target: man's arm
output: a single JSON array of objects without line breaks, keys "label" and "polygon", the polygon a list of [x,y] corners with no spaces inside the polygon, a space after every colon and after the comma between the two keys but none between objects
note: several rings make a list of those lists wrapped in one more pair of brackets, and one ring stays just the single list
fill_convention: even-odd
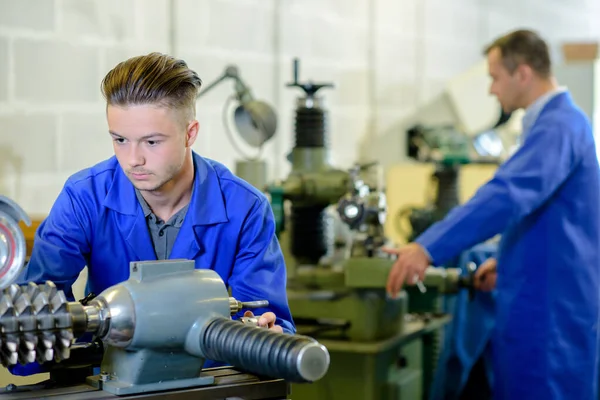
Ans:
[{"label": "man's arm", "polygon": [[287,277],[283,255],[278,241],[275,234],[275,221],[268,201],[264,199],[254,206],[245,222],[241,232],[236,260],[229,281],[233,297],[240,301],[269,300],[269,308],[253,310],[255,316],[271,311],[277,316],[276,325],[280,325],[285,333],[295,333],[295,328],[288,305],[286,290]]},{"label": "man's arm", "polygon": [[492,237],[536,210],[547,201],[577,166],[581,159],[577,153],[571,129],[558,120],[542,125],[535,126],[527,136],[521,148],[498,169],[494,177],[477,191],[475,195],[465,204],[454,209],[441,221],[435,224],[415,240],[430,254],[433,263],[437,265],[443,264],[463,251]]},{"label": "man's arm", "polygon": [[69,300],[74,300],[72,286],[87,263],[87,259],[90,252],[89,237],[89,230],[91,226],[89,215],[67,184],[60,193],[47,218],[41,223],[36,232],[31,256],[27,267],[19,278],[18,283],[36,282],[41,284],[48,280],[54,282],[59,290],[63,290]]}]

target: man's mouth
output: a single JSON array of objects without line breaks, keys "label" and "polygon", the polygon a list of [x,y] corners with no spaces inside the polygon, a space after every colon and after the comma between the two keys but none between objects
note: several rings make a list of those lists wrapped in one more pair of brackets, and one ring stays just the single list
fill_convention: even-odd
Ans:
[{"label": "man's mouth", "polygon": [[147,178],[150,174],[141,172],[131,172],[130,174],[133,178],[138,180]]}]

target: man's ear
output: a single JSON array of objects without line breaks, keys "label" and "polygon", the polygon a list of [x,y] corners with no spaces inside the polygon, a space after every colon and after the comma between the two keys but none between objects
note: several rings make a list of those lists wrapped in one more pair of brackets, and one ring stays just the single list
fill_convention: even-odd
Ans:
[{"label": "man's ear", "polygon": [[534,73],[533,69],[528,65],[526,64],[520,64],[517,68],[518,77],[519,81],[523,83],[527,83],[529,82],[533,79]]},{"label": "man's ear", "polygon": [[186,132],[186,147],[191,147],[195,141],[198,135],[199,131],[199,123],[197,120],[193,120],[187,125]]}]

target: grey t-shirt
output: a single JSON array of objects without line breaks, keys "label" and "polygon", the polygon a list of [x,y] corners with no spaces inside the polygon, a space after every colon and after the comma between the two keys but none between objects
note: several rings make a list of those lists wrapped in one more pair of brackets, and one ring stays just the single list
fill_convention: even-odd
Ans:
[{"label": "grey t-shirt", "polygon": [[186,214],[189,207],[189,203],[170,218],[169,222],[164,222],[154,214],[138,189],[135,189],[136,195],[142,207],[157,259],[162,260],[168,259],[177,236],[183,223]]}]

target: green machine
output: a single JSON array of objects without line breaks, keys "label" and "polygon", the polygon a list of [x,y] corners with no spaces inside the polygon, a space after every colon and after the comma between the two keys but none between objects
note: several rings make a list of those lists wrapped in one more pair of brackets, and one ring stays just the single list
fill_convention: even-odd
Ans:
[{"label": "green machine", "polygon": [[[396,228],[410,243],[434,223],[444,218],[449,211],[460,204],[459,196],[460,174],[462,166],[469,164],[499,164],[501,159],[497,156],[489,156],[490,150],[484,147],[501,145],[500,139],[492,135],[490,131],[484,132],[473,139],[458,130],[453,126],[427,126],[417,125],[407,130],[407,156],[419,162],[435,164],[435,169],[431,176],[429,189],[427,195],[427,205],[421,208],[411,207],[400,210],[396,223]],[[402,223],[405,219],[409,222],[410,230],[403,229]],[[507,116],[503,115],[499,123],[503,124]]]},{"label": "green machine", "polygon": [[[459,270],[430,268],[420,289],[409,287],[393,300],[385,294],[386,280],[393,261],[379,249],[386,243],[383,227],[386,215],[385,195],[379,186],[369,181],[369,175],[378,165],[356,165],[347,171],[331,166],[326,135],[327,113],[317,92],[323,88],[332,88],[333,84],[298,83],[298,61],[294,60],[294,81],[287,86],[301,88],[305,94],[297,100],[295,127],[295,145],[288,158],[293,168],[285,180],[269,187],[273,209],[278,222],[278,233],[288,268],[288,296],[290,308],[299,333],[316,338],[327,347],[331,357],[330,369],[325,377],[312,385],[292,385],[292,398],[296,400],[377,399],[426,399],[437,359],[440,331],[451,317],[439,313],[438,304],[443,295],[471,286],[472,276],[460,276]],[[335,240],[334,229],[336,219],[344,231],[343,240]]]}]

